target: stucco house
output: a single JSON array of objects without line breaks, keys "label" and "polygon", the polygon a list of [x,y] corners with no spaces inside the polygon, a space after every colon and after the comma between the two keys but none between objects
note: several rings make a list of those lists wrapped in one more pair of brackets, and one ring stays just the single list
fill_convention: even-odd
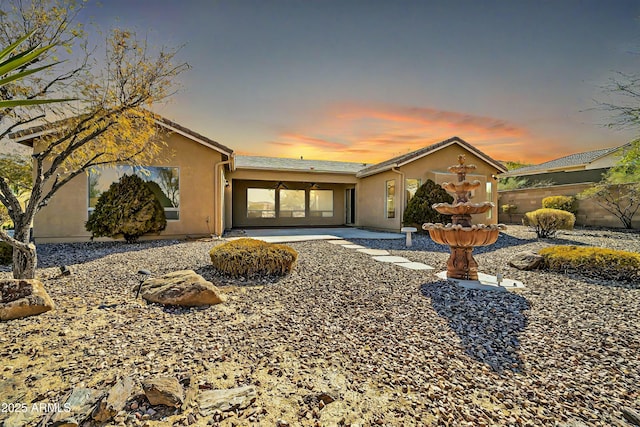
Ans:
[{"label": "stucco house", "polygon": [[[191,236],[221,235],[225,230],[234,227],[356,226],[380,230],[397,231],[401,228],[404,210],[409,199],[427,178],[439,183],[453,179],[446,167],[456,163],[459,154],[466,154],[467,162],[477,165],[475,173],[467,178],[479,180],[483,185],[473,193],[473,200],[497,202],[496,174],[506,172],[505,167],[457,136],[371,166],[363,163],[235,155],[232,149],[160,116],[156,122],[165,132],[166,152],[159,157],[170,159],[143,167],[122,166],[103,168],[75,178],[58,191],[47,206],[37,214],[34,224],[34,239],[38,242],[87,241],[90,237],[84,226],[99,195],[123,174],[138,173],[148,182],[163,204],[168,221],[166,229],[158,235],[147,238],[180,238]],[[13,135],[15,141],[33,147],[39,132],[27,130]],[[497,207],[473,221],[489,224],[497,223]]]},{"label": "stucco house", "polygon": [[[500,178],[527,178],[528,184],[523,188],[504,190],[499,189],[499,206],[500,222],[506,223],[511,222],[520,223],[524,213],[538,209],[542,206],[542,199],[551,196],[577,196],[583,191],[602,179],[603,175],[619,161],[621,153],[632,144],[628,143],[624,145],[568,155],[539,164],[516,169],[500,175]],[[592,200],[579,200],[576,218],[576,224],[581,225],[611,227],[622,227],[621,222],[616,216],[604,209]],[[517,206],[515,213],[507,214],[503,213],[501,207],[507,205]],[[640,219],[634,221],[634,227],[638,227]],[[545,185],[535,185],[541,183]]]}]

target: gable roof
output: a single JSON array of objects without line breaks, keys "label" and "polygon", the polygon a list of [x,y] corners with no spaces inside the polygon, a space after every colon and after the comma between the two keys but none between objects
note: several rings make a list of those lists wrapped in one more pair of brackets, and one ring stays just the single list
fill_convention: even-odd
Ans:
[{"label": "gable roof", "polygon": [[506,177],[528,175],[568,169],[569,168],[576,168],[582,166],[586,166],[593,162],[619,150],[631,144],[629,143],[619,146],[573,154],[549,161],[536,165],[528,166],[512,170],[507,173],[501,175],[501,177]]},{"label": "gable roof", "polygon": [[498,171],[503,172],[507,171],[506,167],[499,162],[493,159],[458,137],[453,137],[446,140],[414,151],[365,168],[359,171],[356,176],[361,178],[389,170],[393,168],[400,167],[417,160],[427,155],[454,144],[459,145],[491,165],[495,167]]},{"label": "gable roof", "polygon": [[314,160],[254,156],[235,156],[235,169],[242,169],[265,170],[288,171],[350,174],[354,175],[367,164],[362,163],[342,162],[336,161]]},{"label": "gable roof", "polygon": [[[229,157],[232,157],[233,151],[232,149],[172,121],[154,113],[155,123],[172,132],[177,133]],[[64,119],[53,122],[35,126],[8,134],[7,137],[18,143],[32,147],[34,139],[52,132],[59,126],[64,123]]]}]

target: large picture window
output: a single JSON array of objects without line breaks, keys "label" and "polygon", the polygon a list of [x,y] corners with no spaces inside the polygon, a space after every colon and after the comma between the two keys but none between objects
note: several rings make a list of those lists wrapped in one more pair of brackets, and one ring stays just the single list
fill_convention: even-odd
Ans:
[{"label": "large picture window", "polygon": [[180,192],[179,167],[134,166],[110,166],[90,169],[88,179],[89,195],[88,206],[90,213],[94,209],[97,201],[101,194],[107,190],[111,184],[118,181],[125,175],[137,175],[146,182],[149,187],[159,200],[165,211],[165,215],[168,220],[179,220]]},{"label": "large picture window", "polygon": [[395,218],[395,180],[386,181],[386,218]]},{"label": "large picture window", "polygon": [[305,205],[305,190],[280,189],[279,192],[280,201],[279,206],[279,217],[286,218],[303,218],[306,216]]},{"label": "large picture window", "polygon": [[275,201],[275,189],[253,188],[247,188],[247,218],[276,218]]},{"label": "large picture window", "polygon": [[416,193],[418,189],[421,185],[421,180],[419,179],[406,179],[405,186],[406,195],[405,200],[406,205]]},{"label": "large picture window", "polygon": [[333,190],[310,190],[309,200],[310,216],[313,217],[333,217]]}]

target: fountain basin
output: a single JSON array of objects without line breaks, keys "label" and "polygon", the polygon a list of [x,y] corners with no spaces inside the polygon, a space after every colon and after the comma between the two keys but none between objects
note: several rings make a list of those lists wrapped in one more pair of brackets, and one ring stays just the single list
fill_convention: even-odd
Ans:
[{"label": "fountain basin", "polygon": [[432,207],[438,212],[442,214],[451,215],[468,215],[485,213],[491,209],[495,205],[491,202],[475,203],[464,202],[466,203],[457,203],[453,204],[441,203],[434,204]]},{"label": "fountain basin", "polygon": [[466,181],[456,183],[452,182],[443,182],[440,187],[444,188],[447,192],[453,193],[457,193],[456,194],[461,192],[465,193],[476,189],[482,185],[480,181],[476,180],[470,182]]},{"label": "fountain basin", "polygon": [[482,224],[465,227],[449,224],[445,225],[441,224],[425,223],[422,228],[429,232],[430,236],[435,242],[448,245],[452,247],[472,247],[489,245],[495,243],[499,235],[500,230],[504,230],[507,228],[503,224],[493,225],[486,225]]}]

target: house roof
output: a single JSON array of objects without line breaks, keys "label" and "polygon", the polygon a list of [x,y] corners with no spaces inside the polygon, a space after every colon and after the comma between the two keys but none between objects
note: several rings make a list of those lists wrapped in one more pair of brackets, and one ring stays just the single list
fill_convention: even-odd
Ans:
[{"label": "house roof", "polygon": [[[213,149],[227,156],[232,156],[233,150],[221,144],[198,133],[154,113],[154,117],[157,124],[166,129],[184,136],[209,148]],[[33,146],[33,140],[39,137],[47,134],[51,132],[59,126],[64,123],[64,119],[54,122],[35,126],[8,134],[7,137],[21,144],[29,146]]]},{"label": "house roof", "polygon": [[372,175],[389,170],[396,167],[400,167],[453,144],[459,145],[477,156],[493,166],[500,172],[506,172],[507,170],[505,166],[480,151],[465,141],[457,137],[453,137],[446,140],[414,151],[403,155],[398,156],[380,163],[361,169],[356,176],[360,178]]},{"label": "house roof", "polygon": [[506,173],[501,175],[501,177],[507,177],[529,175],[580,167],[581,166],[586,166],[593,162],[621,149],[630,144],[625,144],[621,146],[613,147],[573,154],[539,164],[515,169]]},{"label": "house roof", "polygon": [[326,173],[331,173],[350,174],[355,175],[358,171],[367,165],[363,163],[341,162],[337,161],[313,160],[252,156],[235,156],[235,165],[236,169],[269,170]]}]

